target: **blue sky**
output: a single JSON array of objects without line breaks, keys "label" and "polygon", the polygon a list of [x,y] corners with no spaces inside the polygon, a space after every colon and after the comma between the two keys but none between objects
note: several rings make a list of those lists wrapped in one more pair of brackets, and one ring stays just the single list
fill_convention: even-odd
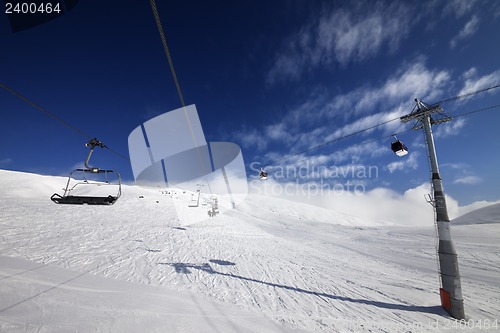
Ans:
[{"label": "blue sky", "polygon": [[[394,121],[371,131],[304,153],[306,149],[411,112],[416,98],[432,103],[500,83],[500,2],[490,1],[157,1],[158,8],[186,104],[196,104],[207,141],[231,141],[241,146],[250,178],[253,166],[265,165],[276,182],[319,182],[322,178],[314,173],[312,165],[328,170],[377,167],[377,176],[355,179],[369,191],[384,188],[401,194],[429,181],[429,170],[422,131],[407,131],[397,136],[409,146],[410,154],[400,159],[390,151],[390,134],[405,131],[410,125]],[[72,11],[50,22],[28,30],[12,33],[5,15],[0,16],[0,81],[89,135],[97,137],[112,149],[128,157],[127,138],[131,131],[148,119],[181,106],[148,1],[81,1]],[[463,205],[482,200],[500,201],[498,171],[500,164],[500,107],[434,126],[436,144],[445,191]],[[0,94],[1,132],[0,168],[63,176],[86,158],[85,138],[1,89]],[[454,115],[500,104],[500,88],[470,98],[443,104],[446,114]],[[128,182],[133,180],[130,163],[107,151],[96,151],[91,164],[118,170]],[[309,167],[307,176],[297,178],[279,171]],[[324,181],[335,183],[340,179],[330,177]]]}]

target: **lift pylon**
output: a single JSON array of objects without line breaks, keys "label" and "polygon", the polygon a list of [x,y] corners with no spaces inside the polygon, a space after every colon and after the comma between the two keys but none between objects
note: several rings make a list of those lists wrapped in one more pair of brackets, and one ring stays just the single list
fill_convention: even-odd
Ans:
[{"label": "lift pylon", "polygon": [[458,264],[457,254],[451,238],[450,225],[450,220],[448,216],[447,207],[441,179],[439,171],[435,146],[431,126],[452,120],[452,118],[443,114],[443,108],[439,105],[429,106],[415,98],[415,100],[417,106],[416,111],[402,117],[399,119],[404,123],[414,120],[418,121],[414,127],[417,130],[423,128],[425,132],[426,141],[431,168],[432,176],[431,182],[433,191],[433,196],[431,199],[435,212],[438,239],[439,243],[438,248],[439,266],[441,283],[440,294],[442,307],[453,317],[460,320],[465,318],[465,314],[463,302],[461,283]]}]

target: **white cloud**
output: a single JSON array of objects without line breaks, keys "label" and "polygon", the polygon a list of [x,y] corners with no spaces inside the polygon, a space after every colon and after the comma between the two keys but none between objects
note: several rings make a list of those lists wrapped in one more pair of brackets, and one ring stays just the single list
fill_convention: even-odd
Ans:
[{"label": "white cloud", "polygon": [[[487,88],[495,84],[500,84],[500,70],[497,70],[489,74],[479,77],[475,68],[471,68],[471,69],[467,71],[462,75],[465,79],[464,86],[457,95],[462,95],[473,92],[483,89]],[[497,91],[491,91],[491,93],[495,93]]]},{"label": "white cloud", "polygon": [[[259,194],[280,197],[285,199],[307,203],[365,219],[368,224],[391,224],[415,227],[422,226],[434,227],[434,211],[432,206],[426,202],[425,196],[431,192],[431,185],[426,183],[407,190],[402,194],[384,187],[380,187],[363,193],[351,191],[338,191],[334,189],[323,188],[316,186],[312,186],[311,191],[307,191],[308,187],[303,184],[289,183],[277,183],[270,179],[264,183],[256,181],[250,184],[250,190]],[[475,202],[466,206],[460,206],[457,200],[446,194],[446,199],[449,218],[453,219],[471,211],[496,203],[497,202]],[[361,182],[359,188],[363,187]]]},{"label": "white cloud", "polygon": [[291,170],[296,170],[301,169],[305,171],[304,176],[306,177],[311,174],[315,172],[314,168],[331,164],[333,159],[331,155],[317,154],[319,155],[308,156],[304,154],[295,154],[297,155],[292,155],[288,158],[282,160],[272,164],[268,169],[268,171],[273,178],[289,178],[287,177],[281,177],[281,175],[273,175],[273,171],[281,170],[285,168]]},{"label": "white cloud", "polygon": [[[277,176],[282,181],[287,178],[280,175],[275,175],[274,172],[285,169],[292,170],[302,170],[302,176],[314,179],[319,177],[313,175],[319,173],[318,169],[322,170],[327,169],[342,170],[355,168],[356,169],[372,170],[379,167],[371,165],[365,165],[361,161],[382,155],[388,152],[388,148],[377,142],[372,141],[365,144],[352,145],[342,149],[333,149],[333,151],[325,154],[308,155],[304,153],[282,157],[278,154],[274,153],[266,156],[271,162],[267,169],[271,177],[275,178]],[[327,179],[329,182],[331,179]]]},{"label": "white cloud", "polygon": [[296,34],[289,37],[276,57],[267,77],[267,83],[272,84],[285,80],[298,80],[303,73],[319,66],[330,66],[335,63],[345,66],[350,62],[359,62],[374,56],[382,51],[393,51],[397,49],[402,39],[407,37],[410,25],[415,24],[415,17],[411,14],[409,6],[402,2],[395,2],[391,4],[380,2],[372,4],[368,3],[347,9],[336,6],[325,12],[316,21],[303,26]]},{"label": "white cloud", "polygon": [[286,124],[282,122],[271,125],[266,126],[264,130],[265,137],[266,139],[277,140],[285,140],[287,139],[289,134],[286,129]]},{"label": "white cloud", "polygon": [[495,1],[494,6],[491,11],[493,14],[493,15],[495,18],[496,19],[500,17],[500,6],[498,2],[496,2]]},{"label": "white cloud", "polygon": [[480,183],[483,180],[479,177],[470,175],[469,176],[465,176],[455,179],[453,183],[456,184],[463,184],[472,185]]},{"label": "white cloud", "polygon": [[[413,63],[404,65],[377,87],[362,87],[346,93],[330,97],[323,91],[314,90],[306,100],[292,108],[273,123],[263,125],[262,129],[256,130],[243,129],[235,135],[236,141],[242,143],[243,147],[248,148],[252,145],[261,151],[267,148],[269,143],[274,142],[278,143],[292,153],[296,153],[351,134],[388,121],[388,123],[376,129],[388,135],[398,132],[406,126],[398,120],[399,117],[410,112],[415,97],[430,99],[437,99],[451,79],[447,71],[430,69],[426,67],[424,58],[420,57]],[[365,135],[373,133],[374,129],[362,133]],[[374,110],[380,111],[374,114]]]},{"label": "white cloud", "polygon": [[380,119],[383,115],[383,113],[376,114],[364,117],[357,120],[341,127],[334,131],[333,133],[326,137],[326,141],[330,141],[348,135],[352,134],[373,126],[382,121]]},{"label": "white cloud", "polygon": [[385,110],[380,115],[392,113],[392,116],[396,117],[410,112],[402,106],[410,105],[414,98],[429,100],[433,100],[439,97],[449,82],[451,77],[448,71],[442,70],[431,70],[426,67],[424,58],[418,58],[415,62],[405,65],[401,68],[393,75],[386,79],[382,85],[377,87],[362,87],[345,94],[335,96],[330,102],[328,107],[334,115],[340,114],[340,111],[351,110],[346,117],[352,117],[363,113],[372,112],[377,108],[384,107]]},{"label": "white cloud", "polygon": [[458,184],[471,185],[478,184],[484,180],[480,177],[474,175],[474,170],[470,165],[466,163],[461,162],[459,163],[444,163],[440,166],[444,169],[447,168],[452,169],[446,172],[451,177],[449,178],[454,178],[453,184]]},{"label": "white cloud", "polygon": [[279,117],[274,117],[264,118],[259,129],[244,127],[234,131],[232,135],[235,141],[240,143],[245,148],[255,147],[260,152],[268,147],[269,143],[278,142],[283,146],[287,148],[292,148],[295,152],[300,151],[323,142],[321,138],[324,134],[325,126],[321,126],[321,121],[325,115],[325,98],[323,94],[313,91],[308,99],[297,105],[289,109],[286,113]]},{"label": "white cloud", "polygon": [[303,57],[297,56],[290,56],[287,52],[283,52],[277,56],[272,68],[268,74],[267,81],[270,85],[278,81],[279,81],[283,78],[289,78],[293,80],[298,80],[302,72],[305,60]]},{"label": "white cloud", "polygon": [[450,168],[456,170],[462,170],[470,168],[470,167],[471,166],[466,163],[460,162],[458,163],[441,163],[440,166],[442,168]]},{"label": "white cloud", "polygon": [[305,130],[299,133],[297,133],[293,136],[297,139],[295,140],[290,140],[287,142],[290,146],[292,153],[296,153],[307,150],[312,147],[317,147],[324,143],[324,138],[327,133],[328,129],[326,126],[320,126],[309,131]]},{"label": "white cloud", "polygon": [[465,25],[463,29],[454,37],[452,38],[450,42],[450,46],[452,49],[456,47],[459,42],[463,40],[468,38],[477,32],[479,24],[479,19],[475,14]]},{"label": "white cloud", "polygon": [[333,11],[330,16],[322,17],[318,26],[318,47],[317,52],[324,52],[323,57],[330,63],[329,54],[333,54],[335,58],[342,66],[352,61],[362,61],[371,56],[377,54],[385,43],[390,47],[396,49],[401,38],[406,35],[408,28],[404,25],[408,22],[405,22],[399,18],[390,17],[381,12],[373,12],[367,11],[367,16],[360,16],[356,13],[341,10],[339,11]]},{"label": "white cloud", "polygon": [[466,122],[464,118],[459,118],[448,122],[436,125],[438,127],[433,127],[433,133],[435,138],[449,137],[450,136],[458,135],[461,129],[465,126]]},{"label": "white cloud", "polygon": [[471,67],[470,69],[464,72],[461,76],[464,80],[468,80],[477,77],[477,69],[475,67]]},{"label": "white cloud", "polygon": [[386,167],[390,173],[394,173],[395,171],[412,170],[416,170],[418,166],[418,162],[417,158],[418,156],[418,152],[413,152],[405,156],[401,157],[399,161],[392,162],[387,165]]},{"label": "white cloud", "polygon": [[[360,196],[353,196],[346,201],[347,197],[331,198],[329,201],[333,209],[359,216],[369,220],[382,221],[387,221],[395,224],[413,226],[418,226],[425,225],[432,226],[434,217],[432,206],[425,201],[424,195],[430,192],[430,186],[425,184],[416,188],[407,190],[402,195],[396,192],[386,188],[378,188],[370,191]],[[363,207],[362,211],[359,207]]]},{"label": "white cloud", "polygon": [[260,133],[260,132],[255,129],[243,129],[233,134],[235,141],[240,144],[243,148],[247,148],[254,147],[259,151],[266,149],[267,145],[267,141]]},{"label": "white cloud", "polygon": [[450,75],[448,71],[442,70],[440,71],[427,69],[423,59],[418,59],[417,61],[398,73],[399,74],[387,80],[387,81],[382,89],[383,96],[388,99],[402,98],[406,99],[421,98],[432,100],[438,97],[450,80]]},{"label": "white cloud", "polygon": [[449,0],[445,2],[447,4],[445,8],[444,9],[444,13],[449,13],[453,14],[458,18],[462,17],[462,16],[471,11],[477,1],[478,0]]},{"label": "white cloud", "polygon": [[14,161],[10,158],[3,158],[5,159],[1,159],[0,162],[0,166],[7,165],[13,162]]},{"label": "white cloud", "polygon": [[387,151],[387,147],[383,146],[379,142],[371,141],[372,142],[363,143],[356,145],[352,145],[346,148],[340,150],[336,150],[330,155],[335,164],[342,163],[348,161],[358,161],[365,157],[375,157],[380,156]]},{"label": "white cloud", "polygon": [[348,182],[351,184],[363,184],[364,187],[369,183],[378,179],[379,174],[379,170],[377,166],[357,163],[338,165],[330,163],[331,157],[327,155],[320,155],[304,160],[295,160],[290,163],[285,163],[278,165],[269,166],[265,168],[273,182],[280,186],[285,185],[290,182],[294,182],[294,186],[301,184],[309,184],[321,186],[333,187],[335,184]]}]

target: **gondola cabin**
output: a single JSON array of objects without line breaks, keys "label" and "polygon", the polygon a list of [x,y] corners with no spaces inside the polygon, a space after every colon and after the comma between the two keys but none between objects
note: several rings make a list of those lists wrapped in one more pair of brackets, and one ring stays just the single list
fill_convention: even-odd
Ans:
[{"label": "gondola cabin", "polygon": [[261,168],[259,175],[260,179],[263,180],[267,180],[268,176],[267,172],[265,171]]},{"label": "gondola cabin", "polygon": [[396,155],[401,157],[407,155],[408,153],[408,149],[401,141],[397,140],[391,143],[391,149]]}]

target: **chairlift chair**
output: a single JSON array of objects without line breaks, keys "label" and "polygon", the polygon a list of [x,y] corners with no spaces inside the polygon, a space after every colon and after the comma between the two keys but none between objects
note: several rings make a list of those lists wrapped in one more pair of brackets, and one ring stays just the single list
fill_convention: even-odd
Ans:
[{"label": "chairlift chair", "polygon": [[[51,196],[51,200],[55,203],[60,204],[68,204],[81,205],[85,204],[92,205],[111,205],[115,203],[121,195],[121,178],[118,172],[111,170],[106,170],[93,167],[89,167],[88,163],[95,147],[98,146],[105,149],[107,147],[95,138],[87,142],[86,146],[90,148],[85,164],[85,168],[80,168],[73,170],[70,174],[62,196],[56,193]],[[112,194],[109,193],[108,187],[115,188]],[[74,195],[75,192],[80,192],[80,195]],[[79,180],[75,179],[79,175]],[[100,187],[99,191],[95,190]],[[89,192],[94,195],[86,193]],[[92,187],[91,191],[88,190]]]},{"label": "chairlift chair", "polygon": [[265,171],[261,168],[260,171],[259,176],[261,180],[267,180],[268,176],[267,172]]},{"label": "chairlift chair", "polygon": [[396,135],[393,135],[396,141],[392,142],[391,146],[391,150],[398,156],[400,157],[404,156],[408,154],[408,149],[404,143],[397,139]]}]

